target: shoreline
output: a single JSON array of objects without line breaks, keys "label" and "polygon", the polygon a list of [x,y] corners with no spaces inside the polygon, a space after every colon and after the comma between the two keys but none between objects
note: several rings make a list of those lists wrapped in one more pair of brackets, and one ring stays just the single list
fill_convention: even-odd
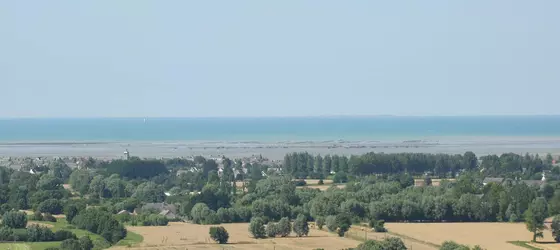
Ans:
[{"label": "shoreline", "polygon": [[131,155],[148,158],[159,158],[188,157],[198,155],[213,157],[224,155],[231,158],[240,158],[261,155],[271,160],[282,160],[285,154],[293,152],[308,152],[312,154],[337,154],[342,155],[363,154],[369,152],[399,153],[406,152],[429,153],[462,154],[467,151],[472,151],[479,156],[483,155],[509,153],[526,154],[545,154],[560,155],[560,137],[554,137],[494,136],[490,137],[470,136],[448,137],[433,137],[420,140],[336,140],[266,141],[244,140],[220,141],[92,141],[0,141],[0,157],[89,157],[105,159],[115,159],[122,158],[124,150],[128,149]]}]

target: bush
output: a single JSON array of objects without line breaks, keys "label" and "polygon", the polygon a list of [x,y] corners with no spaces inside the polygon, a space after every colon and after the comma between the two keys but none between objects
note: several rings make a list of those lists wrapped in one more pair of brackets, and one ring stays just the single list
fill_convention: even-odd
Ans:
[{"label": "bush", "polygon": [[45,213],[43,217],[43,220],[46,221],[53,222],[57,222],[57,220],[53,215],[49,213]]},{"label": "bush", "polygon": [[265,238],[266,234],[265,230],[264,221],[261,217],[253,217],[250,222],[249,227],[249,231],[253,236],[255,238]]},{"label": "bush", "polygon": [[560,242],[560,215],[556,215],[553,219],[552,223],[550,227],[552,232],[552,235],[556,242]]},{"label": "bush", "polygon": [[401,239],[394,237],[389,237],[381,241],[369,240],[368,240],[361,244],[355,249],[358,250],[370,250],[374,249],[393,250],[405,250],[407,249],[405,245]]},{"label": "bush", "polygon": [[52,241],[54,240],[54,233],[49,228],[40,226],[38,225],[32,225],[27,228],[27,241],[33,242]]},{"label": "bush", "polygon": [[471,249],[467,246],[459,244],[453,241],[446,241],[441,245],[440,250],[469,250]]},{"label": "bush", "polygon": [[306,217],[302,214],[299,214],[294,222],[293,229],[294,233],[296,233],[296,236],[300,237],[305,236],[307,236],[309,232],[309,228],[308,223]]},{"label": "bush", "polygon": [[94,245],[89,236],[82,236],[78,241],[80,245],[81,249],[82,250],[89,250],[93,249]]},{"label": "bush", "polygon": [[278,235],[282,237],[286,237],[287,236],[291,233],[292,229],[292,226],[288,218],[286,217],[282,217],[276,226],[277,234]]},{"label": "bush", "polygon": [[383,220],[379,220],[371,219],[369,223],[370,228],[371,228],[376,232],[387,232],[386,228],[384,226],[385,221]]},{"label": "bush", "polygon": [[60,214],[64,213],[63,212],[63,208],[62,204],[59,200],[55,199],[48,199],[48,200],[41,202],[37,208],[37,210],[43,213]]},{"label": "bush", "polygon": [[2,218],[2,225],[12,228],[17,229],[22,228],[26,228],[27,224],[27,217],[25,213],[21,212],[14,211],[10,211],[10,212],[5,213]]},{"label": "bush", "polygon": [[220,226],[221,227],[210,227],[209,234],[212,239],[220,244],[225,244],[228,242],[229,236],[229,235],[226,229],[225,228]]},{"label": "bush", "polygon": [[274,236],[275,238],[278,233],[277,226],[277,224],[271,221],[266,225],[266,233],[267,237],[273,238]]},{"label": "bush", "polygon": [[321,179],[318,181],[318,185],[323,185],[324,183],[323,179]]},{"label": "bush", "polygon": [[44,218],[43,217],[42,213],[39,211],[35,211],[33,215],[31,217],[30,215],[30,220],[37,221],[43,221]]},{"label": "bush", "polygon": [[45,250],[60,250],[60,248],[54,247],[49,247],[47,248],[43,249]]},{"label": "bush", "polygon": [[13,230],[10,228],[5,226],[1,226],[3,227],[0,227],[0,241],[12,241],[13,239]]},{"label": "bush", "polygon": [[103,238],[112,243],[116,243],[117,242],[125,237],[127,232],[123,225],[116,220],[111,213],[98,209],[87,209],[80,212],[71,222],[77,227],[91,232],[97,234],[101,235]]},{"label": "bush", "polygon": [[77,239],[76,235],[73,233],[67,230],[59,230],[54,233],[54,241],[63,241],[67,239]]},{"label": "bush", "polygon": [[62,242],[60,248],[62,250],[75,250],[79,249],[81,250],[81,246],[79,241],[75,239],[67,239]]}]

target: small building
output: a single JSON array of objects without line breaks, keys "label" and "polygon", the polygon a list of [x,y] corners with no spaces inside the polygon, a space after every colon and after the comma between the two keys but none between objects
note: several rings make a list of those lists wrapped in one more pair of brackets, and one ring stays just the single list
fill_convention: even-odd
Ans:
[{"label": "small building", "polygon": [[164,210],[160,212],[159,215],[163,215],[164,216],[168,219],[171,219],[172,220],[177,218],[177,215],[173,212],[169,210]]},{"label": "small building", "polygon": [[504,180],[504,178],[490,178],[488,177],[483,180],[483,185],[487,185],[489,183],[502,184]]}]

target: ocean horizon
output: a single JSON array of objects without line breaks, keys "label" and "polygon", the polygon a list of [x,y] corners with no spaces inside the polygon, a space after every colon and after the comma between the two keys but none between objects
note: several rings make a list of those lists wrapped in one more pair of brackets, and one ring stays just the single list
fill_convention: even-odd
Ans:
[{"label": "ocean horizon", "polygon": [[8,118],[0,119],[0,142],[82,142],[149,141],[253,141],[261,142],[282,141],[329,141],[336,140],[355,141],[420,140],[447,137],[560,137],[560,114],[549,116],[329,116],[307,117],[227,117],[173,118]]}]

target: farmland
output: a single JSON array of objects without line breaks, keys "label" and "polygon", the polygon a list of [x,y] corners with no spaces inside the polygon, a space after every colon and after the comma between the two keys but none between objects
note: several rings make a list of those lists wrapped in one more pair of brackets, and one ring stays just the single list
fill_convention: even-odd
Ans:
[{"label": "farmland", "polygon": [[211,240],[208,233],[211,226],[207,225],[198,225],[194,224],[173,222],[166,227],[127,227],[129,231],[134,232],[144,237],[143,242],[132,247],[124,246],[116,246],[110,249],[116,250],[137,249],[135,250],[154,249],[168,250],[173,249],[220,249],[224,248],[231,249],[274,249],[278,250],[301,249],[313,249],[317,248],[332,249],[340,249],[354,247],[361,243],[359,240],[337,237],[335,234],[310,228],[309,236],[299,238],[292,235],[285,238],[255,239],[250,236],[247,223],[222,224],[221,226],[225,227],[230,236],[228,245],[218,245]]},{"label": "farmland", "polygon": [[[504,249],[521,250],[525,248],[508,243],[510,241],[530,241],[532,236],[523,223],[471,223],[466,222],[462,223],[385,223],[386,228],[393,234],[399,235],[410,240],[425,241],[423,242],[439,245],[444,241],[451,240],[459,243],[473,246],[478,245],[486,249]],[[560,249],[559,244],[546,244],[554,242],[549,231],[544,231],[544,238],[538,241],[542,243],[534,243],[533,245],[539,248],[546,249]]]}]

